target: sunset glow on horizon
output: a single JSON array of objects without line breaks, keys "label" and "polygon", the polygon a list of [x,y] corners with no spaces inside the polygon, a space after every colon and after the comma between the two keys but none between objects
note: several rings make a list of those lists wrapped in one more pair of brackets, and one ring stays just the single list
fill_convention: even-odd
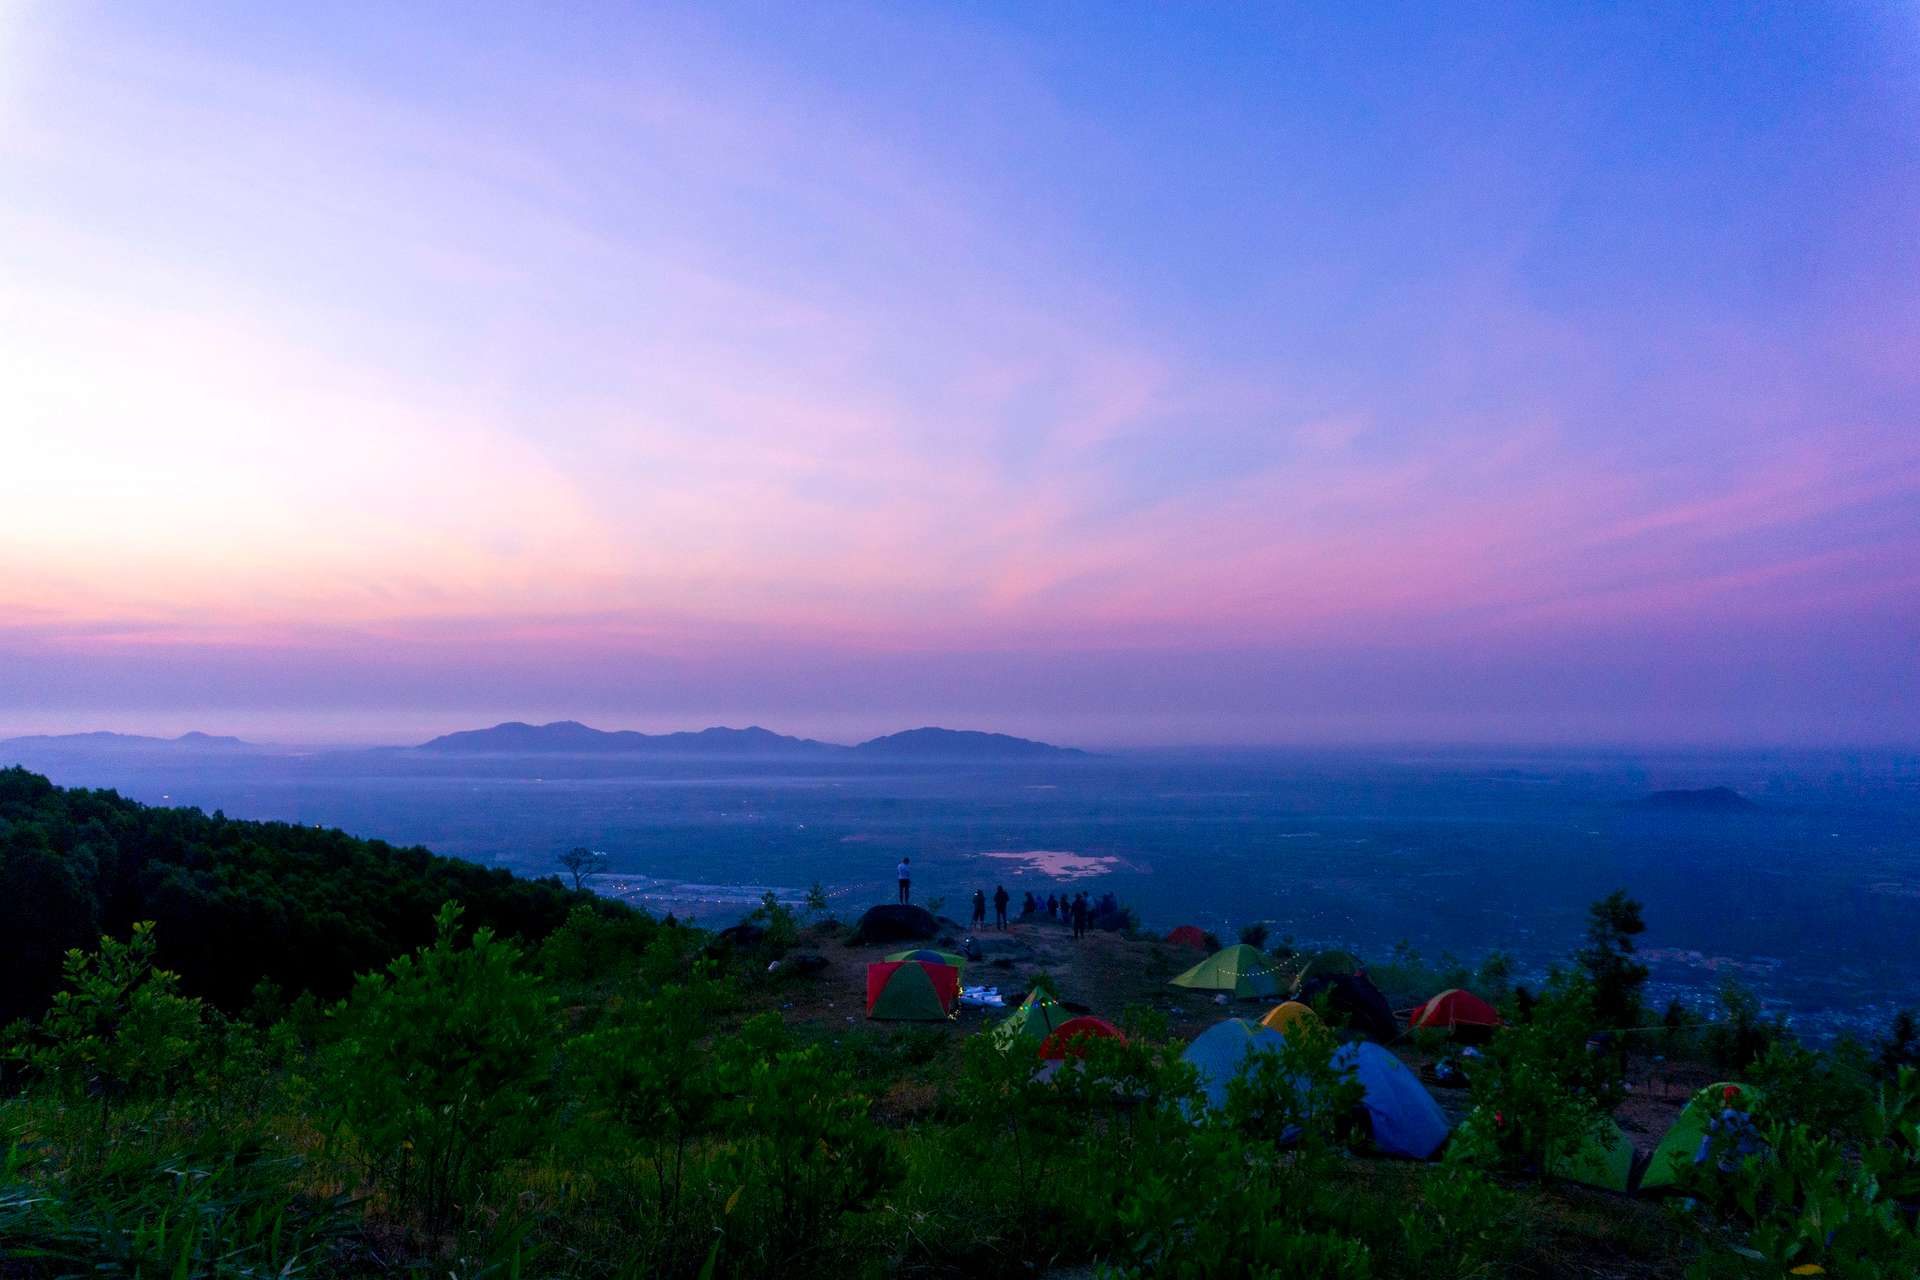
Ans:
[{"label": "sunset glow on horizon", "polygon": [[368,17],[234,5],[0,5],[0,731],[154,727],[371,740],[476,713],[658,728],[738,715],[797,732],[901,727],[933,717],[1095,742],[1473,739],[1913,743],[1920,723],[1920,18],[1901,6],[1630,14],[1409,8],[1370,14],[1245,8],[591,6],[568,20],[425,6]]}]

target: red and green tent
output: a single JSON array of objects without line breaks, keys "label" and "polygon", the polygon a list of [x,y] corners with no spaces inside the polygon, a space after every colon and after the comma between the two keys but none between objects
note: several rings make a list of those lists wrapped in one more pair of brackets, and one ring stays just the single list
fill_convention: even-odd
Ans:
[{"label": "red and green tent", "polygon": [[959,987],[959,971],[950,965],[920,961],[870,963],[867,970],[867,1016],[874,1020],[942,1021],[950,1018],[957,1003]]}]

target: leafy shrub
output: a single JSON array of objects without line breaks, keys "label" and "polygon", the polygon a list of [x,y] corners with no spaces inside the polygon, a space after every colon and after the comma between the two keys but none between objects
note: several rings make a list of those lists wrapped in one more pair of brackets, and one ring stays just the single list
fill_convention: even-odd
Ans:
[{"label": "leafy shrub", "polygon": [[1340,1041],[1324,1023],[1311,1023],[1292,1027],[1277,1050],[1249,1055],[1237,1076],[1228,1083],[1223,1120],[1253,1143],[1293,1147],[1295,1165],[1328,1155],[1342,1145],[1351,1127],[1351,1118],[1365,1095],[1349,1066],[1334,1062]]},{"label": "leafy shrub", "polygon": [[652,1183],[652,1237],[647,1243],[647,1259],[657,1271],[672,1271],[680,1259],[683,1197],[690,1145],[709,1128],[721,1098],[703,1039],[720,994],[709,983],[664,987],[643,1001],[619,1002],[600,1028],[570,1040],[565,1048],[567,1082],[581,1101],[576,1133],[582,1146],[618,1157],[635,1152]]},{"label": "leafy shrub", "polygon": [[1473,986],[1484,998],[1497,1002],[1505,998],[1514,981],[1514,962],[1512,956],[1505,952],[1494,949],[1484,956],[1474,978]]},{"label": "leafy shrub", "polygon": [[658,927],[643,911],[608,911],[594,904],[580,903],[571,908],[563,924],[545,939],[537,952],[537,969],[556,982],[579,984],[619,974],[635,966],[651,944]]},{"label": "leafy shrub", "polygon": [[1592,984],[1592,1005],[1601,1027],[1618,1029],[1636,1026],[1641,1018],[1641,991],[1649,974],[1645,966],[1633,959],[1635,948],[1633,939],[1645,930],[1641,904],[1619,889],[1589,906],[1587,944],[1575,957]]},{"label": "leafy shrub", "polygon": [[538,1096],[546,1083],[552,1053],[551,1000],[537,977],[522,970],[520,950],[483,927],[463,947],[457,938],[461,907],[449,902],[438,912],[434,945],[395,960],[381,973],[364,975],[336,1017],[339,1040],[331,1047],[320,1084],[323,1107],[343,1123],[372,1178],[403,1208],[415,1208],[430,1236],[444,1230],[457,1203],[494,1162],[528,1150],[537,1134]]},{"label": "leafy shrub", "polygon": [[1748,1123],[1711,1128],[1702,1159],[1683,1170],[1681,1185],[1700,1203],[1711,1207],[1746,1236],[1746,1247],[1766,1261],[1772,1274],[1800,1267],[1820,1268],[1825,1275],[1871,1277],[1920,1274],[1920,1247],[1910,1211],[1901,1206],[1920,1193],[1920,1075],[1909,1069],[1876,1092],[1843,1083],[1831,1094],[1823,1093],[1817,1082],[1834,1075],[1822,1056],[1777,1046],[1761,1064],[1768,1083]]},{"label": "leafy shrub", "polygon": [[783,955],[793,947],[798,939],[798,921],[794,911],[780,902],[771,890],[765,892],[759,905],[747,916],[747,920],[761,925],[766,930],[760,944],[766,954],[776,958]]},{"label": "leafy shrub", "polygon": [[155,967],[154,925],[149,921],[136,924],[125,943],[103,936],[96,952],[69,951],[62,969],[66,988],[55,995],[51,1008],[22,1048],[29,1070],[55,1091],[69,1096],[92,1095],[104,1104],[116,1099],[157,1095],[180,1081],[201,1040],[203,1007],[200,1001],[179,995],[177,974]]},{"label": "leafy shrub", "polygon": [[1530,1020],[1502,1027],[1489,1042],[1483,1056],[1471,1064],[1468,1077],[1476,1109],[1456,1131],[1447,1158],[1470,1163],[1491,1163],[1516,1171],[1531,1171],[1546,1180],[1554,1159],[1605,1133],[1608,1115],[1623,1094],[1616,1057],[1587,1048],[1588,1032],[1595,1016],[1591,985],[1582,977],[1556,973],[1532,1008]]},{"label": "leafy shrub", "polygon": [[1263,947],[1270,935],[1269,926],[1263,922],[1255,922],[1241,927],[1238,934],[1241,943],[1258,948]]},{"label": "leafy shrub", "polygon": [[1189,1140],[1169,1147],[1160,1161],[1145,1169],[1125,1188],[1113,1211],[1114,1233],[1120,1245],[1102,1275],[1115,1278],[1169,1277],[1173,1280],[1206,1280],[1279,1276],[1309,1280],[1363,1280],[1373,1274],[1372,1255],[1364,1242],[1300,1222],[1300,1206],[1278,1181],[1248,1174],[1248,1144],[1229,1127],[1208,1125]]},{"label": "leafy shrub", "polygon": [[722,1113],[731,1150],[721,1176],[736,1185],[737,1211],[726,1231],[723,1252],[747,1273],[784,1274],[805,1253],[819,1250],[842,1215],[866,1207],[900,1176],[900,1165],[887,1135],[869,1117],[870,1099],[856,1089],[852,1075],[833,1066],[818,1045],[795,1049],[780,1029],[777,1015],[767,1014],[753,1020],[722,1049],[720,1074],[730,1095]]},{"label": "leafy shrub", "polygon": [[1903,1009],[1896,1013],[1885,1035],[1876,1042],[1875,1055],[1878,1070],[1887,1078],[1894,1078],[1901,1067],[1920,1067],[1920,1018],[1913,1010]]},{"label": "leafy shrub", "polygon": [[1708,1023],[1700,1033],[1701,1048],[1717,1068],[1730,1073],[1740,1074],[1764,1055],[1772,1045],[1789,1035],[1785,1026],[1778,1018],[1766,1018],[1755,994],[1735,979],[1729,978],[1722,983],[1719,995],[1723,1016]]}]

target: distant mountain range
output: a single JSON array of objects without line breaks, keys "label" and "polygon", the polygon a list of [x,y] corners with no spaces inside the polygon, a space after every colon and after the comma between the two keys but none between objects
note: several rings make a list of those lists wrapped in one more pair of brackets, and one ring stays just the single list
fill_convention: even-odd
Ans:
[{"label": "distant mountain range", "polygon": [[[538,725],[510,721],[487,728],[449,733],[413,747],[386,749],[451,754],[581,754],[831,759],[983,761],[1089,758],[1084,751],[997,733],[924,727],[882,736],[850,746],[782,734],[757,726],[742,728],[719,727],[654,735],[631,731],[604,731],[572,720]],[[0,766],[18,759],[108,759],[183,754],[281,751],[232,737],[191,732],[169,739],[104,731],[58,735],[35,735],[0,739]]]},{"label": "distant mountain range", "polygon": [[780,734],[755,726],[742,729],[714,727],[699,731],[652,735],[629,731],[602,731],[571,720],[542,725],[508,722],[488,728],[447,734],[417,746],[416,751],[504,754],[541,753],[572,754],[622,754],[845,757],[877,759],[938,759],[957,760],[1086,758],[1087,752],[997,733],[925,727],[883,736],[850,747]]},{"label": "distant mountain range", "polygon": [[826,754],[846,751],[844,747],[781,734],[756,726],[741,729],[718,727],[656,735],[627,730],[603,731],[572,720],[538,725],[510,721],[489,728],[449,733],[419,745],[416,750],[461,753],[609,753],[766,755]]},{"label": "distant mountain range", "polygon": [[0,740],[0,748],[22,748],[32,750],[59,750],[66,749],[94,752],[119,751],[171,751],[182,750],[225,751],[253,749],[253,745],[239,738],[191,731],[173,738],[166,738],[101,731],[58,735],[30,735]]}]

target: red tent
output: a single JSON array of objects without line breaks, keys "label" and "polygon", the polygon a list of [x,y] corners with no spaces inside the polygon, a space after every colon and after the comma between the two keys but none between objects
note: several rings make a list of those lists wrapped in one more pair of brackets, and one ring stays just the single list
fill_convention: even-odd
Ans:
[{"label": "red tent", "polygon": [[1501,1024],[1495,1008],[1479,997],[1461,989],[1449,989],[1438,994],[1412,1012],[1409,1018],[1410,1028],[1426,1027],[1458,1031],[1464,1029],[1487,1032]]},{"label": "red tent", "polygon": [[951,1015],[957,1001],[959,986],[959,970],[951,965],[921,961],[870,963],[867,968],[867,1011],[870,1019],[935,1020]]},{"label": "red tent", "polygon": [[1172,930],[1167,936],[1166,941],[1173,944],[1204,950],[1208,949],[1204,932],[1197,927],[1190,925],[1182,925]]},{"label": "red tent", "polygon": [[1111,1023],[1094,1016],[1077,1016],[1063,1023],[1050,1034],[1042,1044],[1038,1055],[1044,1060],[1062,1060],[1069,1057],[1083,1057],[1085,1052],[1085,1041],[1104,1038],[1125,1041],[1125,1035]]}]

